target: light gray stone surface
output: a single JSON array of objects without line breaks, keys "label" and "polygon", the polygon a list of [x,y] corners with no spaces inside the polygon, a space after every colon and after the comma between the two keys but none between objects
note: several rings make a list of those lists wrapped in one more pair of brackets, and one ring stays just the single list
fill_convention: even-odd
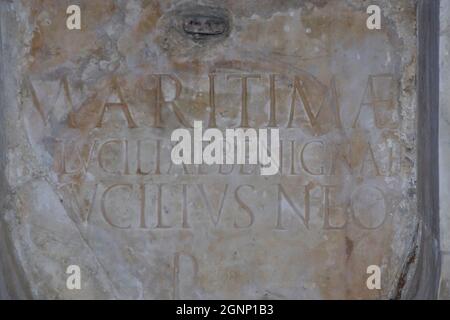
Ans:
[{"label": "light gray stone surface", "polygon": [[[417,48],[415,0],[372,1],[383,9],[382,30],[367,30],[366,1],[214,1],[192,2],[144,0],[126,1],[80,1],[83,14],[83,31],[69,31],[65,27],[67,1],[1,1],[1,112],[2,185],[0,291],[3,298],[114,299],[180,299],[259,299],[272,298],[351,299],[402,298],[409,289],[420,250],[422,230],[416,195]],[[205,126],[215,123],[221,129],[247,125],[261,129],[272,123],[279,127],[283,142],[283,166],[280,176],[262,177],[251,166],[231,167],[179,167],[170,165],[170,132],[201,119]],[[228,21],[229,27],[222,35],[197,38],[184,30],[183,21],[199,13]],[[74,263],[82,269],[82,290],[67,290],[65,269]],[[382,290],[367,290],[367,266],[380,265],[382,272]],[[229,76],[258,75],[259,79],[248,79],[247,100],[242,97],[242,81]],[[210,91],[211,74],[215,74],[215,92]],[[277,75],[273,91],[270,86],[270,75]],[[248,104],[248,118],[242,106],[244,99]],[[175,104],[159,102],[176,98]]]},{"label": "light gray stone surface", "polygon": [[449,193],[450,191],[450,173],[448,169],[448,162],[450,155],[450,83],[449,79],[450,55],[450,20],[449,16],[450,12],[450,3],[447,1],[441,1],[440,24],[441,24],[440,41],[440,115],[439,136],[440,184],[440,239],[442,259],[442,267],[439,297],[442,299],[450,299],[450,204]]}]

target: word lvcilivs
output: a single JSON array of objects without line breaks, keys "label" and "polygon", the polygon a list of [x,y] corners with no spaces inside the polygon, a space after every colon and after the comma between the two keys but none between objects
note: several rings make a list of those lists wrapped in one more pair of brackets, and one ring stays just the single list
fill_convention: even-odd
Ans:
[{"label": "word lvcilivs", "polygon": [[[261,129],[257,130],[252,128],[225,129],[225,138],[221,130],[213,128],[208,129],[203,133],[202,121],[194,121],[193,138],[190,130],[182,128],[177,129],[172,132],[171,141],[178,142],[173,148],[171,154],[171,159],[173,163],[177,165],[204,164],[208,165],[237,164],[251,164],[255,165],[259,163],[261,166],[261,175],[268,176],[277,174],[279,172],[280,156],[280,146],[279,129]],[[270,152],[269,150],[268,131],[270,131]],[[210,142],[204,148],[203,147],[203,142]]]}]

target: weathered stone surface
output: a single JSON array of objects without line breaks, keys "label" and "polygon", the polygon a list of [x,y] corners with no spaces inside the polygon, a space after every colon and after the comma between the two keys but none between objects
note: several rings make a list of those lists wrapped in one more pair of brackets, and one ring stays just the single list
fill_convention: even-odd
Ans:
[{"label": "weathered stone surface", "polygon": [[450,188],[450,175],[448,169],[448,160],[450,156],[450,97],[448,93],[450,89],[449,73],[450,61],[450,44],[449,40],[450,34],[450,21],[448,17],[450,13],[450,4],[445,1],[441,1],[440,23],[441,27],[440,40],[440,107],[439,136],[440,186],[440,244],[442,256],[441,278],[439,294],[439,298],[444,299],[450,299],[450,217],[449,212],[450,204],[448,196]]},{"label": "weathered stone surface", "polygon": [[[1,4],[2,67],[1,74],[2,133],[4,174],[1,240],[4,296],[44,298],[230,299],[299,298],[326,299],[401,298],[414,267],[419,226],[416,198],[416,1],[372,1],[383,9],[382,30],[366,29],[366,4],[361,1],[213,1],[195,2],[145,0],[125,1],[82,1],[82,32],[65,28],[67,1],[8,1]],[[191,127],[195,119],[221,130],[238,127],[280,127],[283,161],[279,176],[262,177],[255,166],[172,166],[170,132],[179,127]],[[65,269],[74,263],[82,269],[82,290],[67,290]],[[382,267],[382,290],[368,290],[366,268],[372,264]]]}]

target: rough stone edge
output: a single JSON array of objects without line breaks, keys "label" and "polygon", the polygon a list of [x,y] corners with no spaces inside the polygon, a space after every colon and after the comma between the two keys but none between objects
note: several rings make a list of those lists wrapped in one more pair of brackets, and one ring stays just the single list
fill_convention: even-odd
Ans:
[{"label": "rough stone edge", "polygon": [[13,244],[8,234],[7,225],[4,221],[4,216],[9,207],[11,190],[7,180],[6,173],[8,143],[8,139],[5,128],[7,123],[7,114],[10,109],[17,105],[14,89],[18,89],[16,75],[13,69],[16,67],[15,50],[16,44],[14,40],[17,33],[18,27],[15,14],[12,14],[12,1],[7,0],[5,1],[0,1],[0,106],[0,300],[5,299],[29,299],[31,296],[24,273],[22,268],[16,264]]},{"label": "rough stone edge", "polygon": [[439,217],[439,160],[438,156],[439,148],[439,35],[440,26],[439,22],[440,0],[419,0],[418,5],[417,15],[418,29],[418,50],[417,83],[418,91],[417,156],[418,170],[417,175],[418,209],[421,221],[420,239],[418,245],[419,250],[417,264],[403,299],[436,299],[438,294],[440,273]]}]

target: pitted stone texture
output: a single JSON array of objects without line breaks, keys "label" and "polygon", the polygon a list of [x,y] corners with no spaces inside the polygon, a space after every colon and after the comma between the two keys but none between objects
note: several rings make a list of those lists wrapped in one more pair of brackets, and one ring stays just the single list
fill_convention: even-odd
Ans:
[{"label": "pitted stone texture", "polygon": [[[16,40],[17,64],[10,65],[18,86],[6,89],[17,94],[6,105],[8,148],[6,173],[10,194],[2,219],[10,245],[7,250],[23,271],[20,275],[28,295],[35,298],[230,299],[298,298],[351,299],[396,297],[407,285],[408,275],[402,274],[404,263],[409,263],[418,225],[415,194],[416,72],[415,1],[372,1],[383,9],[383,29],[375,31],[366,29],[366,3],[359,1],[206,1],[200,2],[144,0],[124,1],[80,1],[82,12],[82,31],[69,31],[65,27],[67,1],[14,1],[3,8],[17,19]],[[257,128],[280,127],[283,161],[280,175],[262,178],[253,166],[173,166],[170,159],[170,134],[175,128],[192,126],[194,119],[223,130],[243,126]],[[202,21],[218,19],[230,23],[225,33],[194,37],[182,27],[185,14],[201,13]],[[65,269],[73,263],[82,269],[82,290],[67,291]],[[371,291],[366,288],[366,268],[372,264],[382,267],[382,289]]]}]

